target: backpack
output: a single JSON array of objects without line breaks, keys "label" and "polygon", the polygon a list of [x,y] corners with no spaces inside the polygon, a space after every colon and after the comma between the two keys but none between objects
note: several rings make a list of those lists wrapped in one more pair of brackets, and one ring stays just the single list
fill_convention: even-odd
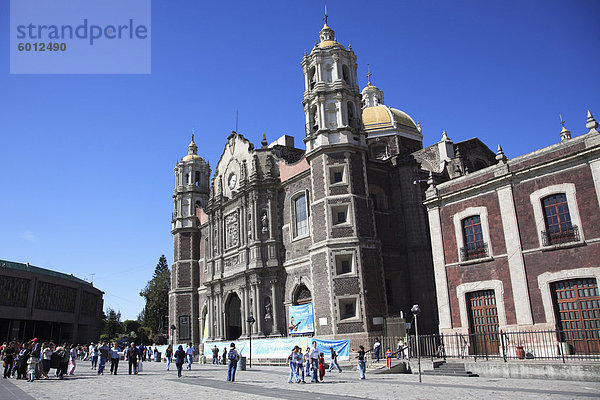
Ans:
[{"label": "backpack", "polygon": [[228,357],[227,355],[228,360],[232,361],[236,361],[238,357],[237,352],[233,349],[231,349],[228,353]]}]

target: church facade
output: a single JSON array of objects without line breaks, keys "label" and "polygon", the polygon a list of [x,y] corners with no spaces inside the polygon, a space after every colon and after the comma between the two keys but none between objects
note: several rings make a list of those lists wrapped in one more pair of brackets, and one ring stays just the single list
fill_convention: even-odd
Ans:
[{"label": "church facade", "polygon": [[[169,319],[176,328],[175,339],[196,343],[252,337],[276,337],[289,335],[291,307],[309,304],[315,325],[310,334],[324,338],[340,338],[361,341],[383,334],[387,318],[410,315],[412,304],[418,304],[423,311],[418,328],[424,332],[437,332],[438,322],[433,261],[426,209],[423,205],[428,180],[442,181],[495,164],[495,154],[476,138],[454,144],[445,132],[438,143],[423,149],[421,127],[408,114],[385,105],[383,92],[370,83],[360,92],[357,80],[357,58],[351,47],[346,48],[339,43],[326,21],[311,52],[302,58],[305,88],[303,102],[305,121],[304,149],[296,148],[292,137],[284,136],[269,144],[264,136],[260,147],[256,147],[236,131],[230,134],[214,172],[198,154],[193,138],[186,155],[176,164],[172,232],[174,236],[174,259],[169,300]],[[256,323],[245,323],[252,316]]]}]

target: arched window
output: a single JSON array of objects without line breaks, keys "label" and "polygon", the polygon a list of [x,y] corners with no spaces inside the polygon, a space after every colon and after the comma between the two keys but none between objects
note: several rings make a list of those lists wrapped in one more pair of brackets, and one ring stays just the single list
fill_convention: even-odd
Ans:
[{"label": "arched window", "polygon": [[316,83],[316,69],[314,66],[310,68],[309,73],[309,88],[311,91],[314,87]]},{"label": "arched window", "polygon": [[308,211],[307,207],[306,194],[303,193],[293,199],[293,238],[308,235]]},{"label": "arched window", "polygon": [[463,260],[467,260],[485,257],[487,254],[484,241],[480,215],[475,215],[462,220],[463,236],[465,246],[462,248]]},{"label": "arched window", "polygon": [[570,242],[577,240],[575,237],[576,233],[573,225],[572,225],[567,198],[565,193],[557,193],[542,199],[545,223],[546,227],[545,237],[548,243],[551,244]]},{"label": "arched window", "polygon": [[356,121],[354,104],[351,102],[347,102],[347,109],[348,125],[352,127],[356,127]]},{"label": "arched window", "polygon": [[312,302],[312,296],[310,290],[303,284],[296,289],[293,302],[295,306],[296,305],[306,304]]},{"label": "arched window", "polygon": [[310,130],[311,132],[315,132],[319,129],[318,120],[317,110],[317,106],[313,106],[310,110],[309,118]]},{"label": "arched window", "polygon": [[351,85],[350,77],[350,73],[349,69],[347,65],[343,65],[342,67],[342,71],[343,79],[346,83],[346,84]]}]

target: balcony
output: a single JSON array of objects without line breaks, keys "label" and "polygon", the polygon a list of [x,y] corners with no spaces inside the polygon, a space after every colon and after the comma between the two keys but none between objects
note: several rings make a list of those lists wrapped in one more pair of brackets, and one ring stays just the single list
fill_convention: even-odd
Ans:
[{"label": "balcony", "polygon": [[478,242],[476,243],[472,243],[460,249],[461,257],[461,261],[466,261],[488,257],[488,247],[487,243],[483,242]]},{"label": "balcony", "polygon": [[541,231],[543,246],[549,246],[580,241],[579,231],[577,226],[573,225],[573,226],[565,230],[560,231],[551,233],[547,231]]}]

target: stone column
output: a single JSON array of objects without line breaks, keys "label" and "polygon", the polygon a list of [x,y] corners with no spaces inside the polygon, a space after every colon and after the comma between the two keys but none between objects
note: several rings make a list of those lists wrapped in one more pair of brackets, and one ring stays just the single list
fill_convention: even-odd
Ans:
[{"label": "stone column", "polygon": [[276,336],[281,335],[278,325],[278,316],[277,309],[278,311],[277,290],[277,279],[272,279],[271,282],[271,308],[273,325],[273,329],[271,335]]},{"label": "stone column", "polygon": [[224,307],[223,302],[224,298],[224,294],[222,290],[219,296],[219,305],[220,313],[219,311],[220,327],[221,325],[220,332],[220,339],[223,340],[225,339],[225,326]]},{"label": "stone column", "polygon": [[273,239],[274,226],[275,226],[274,222],[274,218],[272,210],[273,196],[273,195],[269,190],[268,197],[268,223],[269,235],[269,239]]},{"label": "stone column", "polygon": [[[246,285],[243,287],[244,307],[246,316],[248,317],[252,314],[253,314],[250,309],[249,294],[249,287],[250,286]],[[248,334],[250,333],[248,329],[248,325],[246,325],[247,333]]]},{"label": "stone column", "polygon": [[254,285],[255,301],[255,310],[256,316],[255,314],[256,324],[256,335],[259,336],[264,336],[262,323],[263,321],[263,314],[261,309],[261,305],[259,289],[259,284],[258,283]]},{"label": "stone column", "polygon": [[[438,309],[439,329],[452,329],[452,324],[450,309],[450,304],[447,280],[445,259],[442,236],[442,229],[440,217],[440,212],[438,207],[432,207],[428,209],[428,214],[431,236],[433,261],[434,265],[434,275],[436,287]],[[466,326],[461,328],[467,329]]]},{"label": "stone column", "polygon": [[241,304],[242,310],[241,308],[242,328],[242,332],[241,337],[246,337],[248,336],[247,329],[247,324],[246,319],[247,321],[248,316],[246,312],[246,302],[245,289],[245,285],[244,285],[240,287],[242,291],[241,300]]},{"label": "stone column", "polygon": [[208,308],[207,317],[209,326],[209,330],[208,334],[209,336],[209,340],[213,340],[214,338],[214,303],[213,299],[212,294],[208,296]]}]

